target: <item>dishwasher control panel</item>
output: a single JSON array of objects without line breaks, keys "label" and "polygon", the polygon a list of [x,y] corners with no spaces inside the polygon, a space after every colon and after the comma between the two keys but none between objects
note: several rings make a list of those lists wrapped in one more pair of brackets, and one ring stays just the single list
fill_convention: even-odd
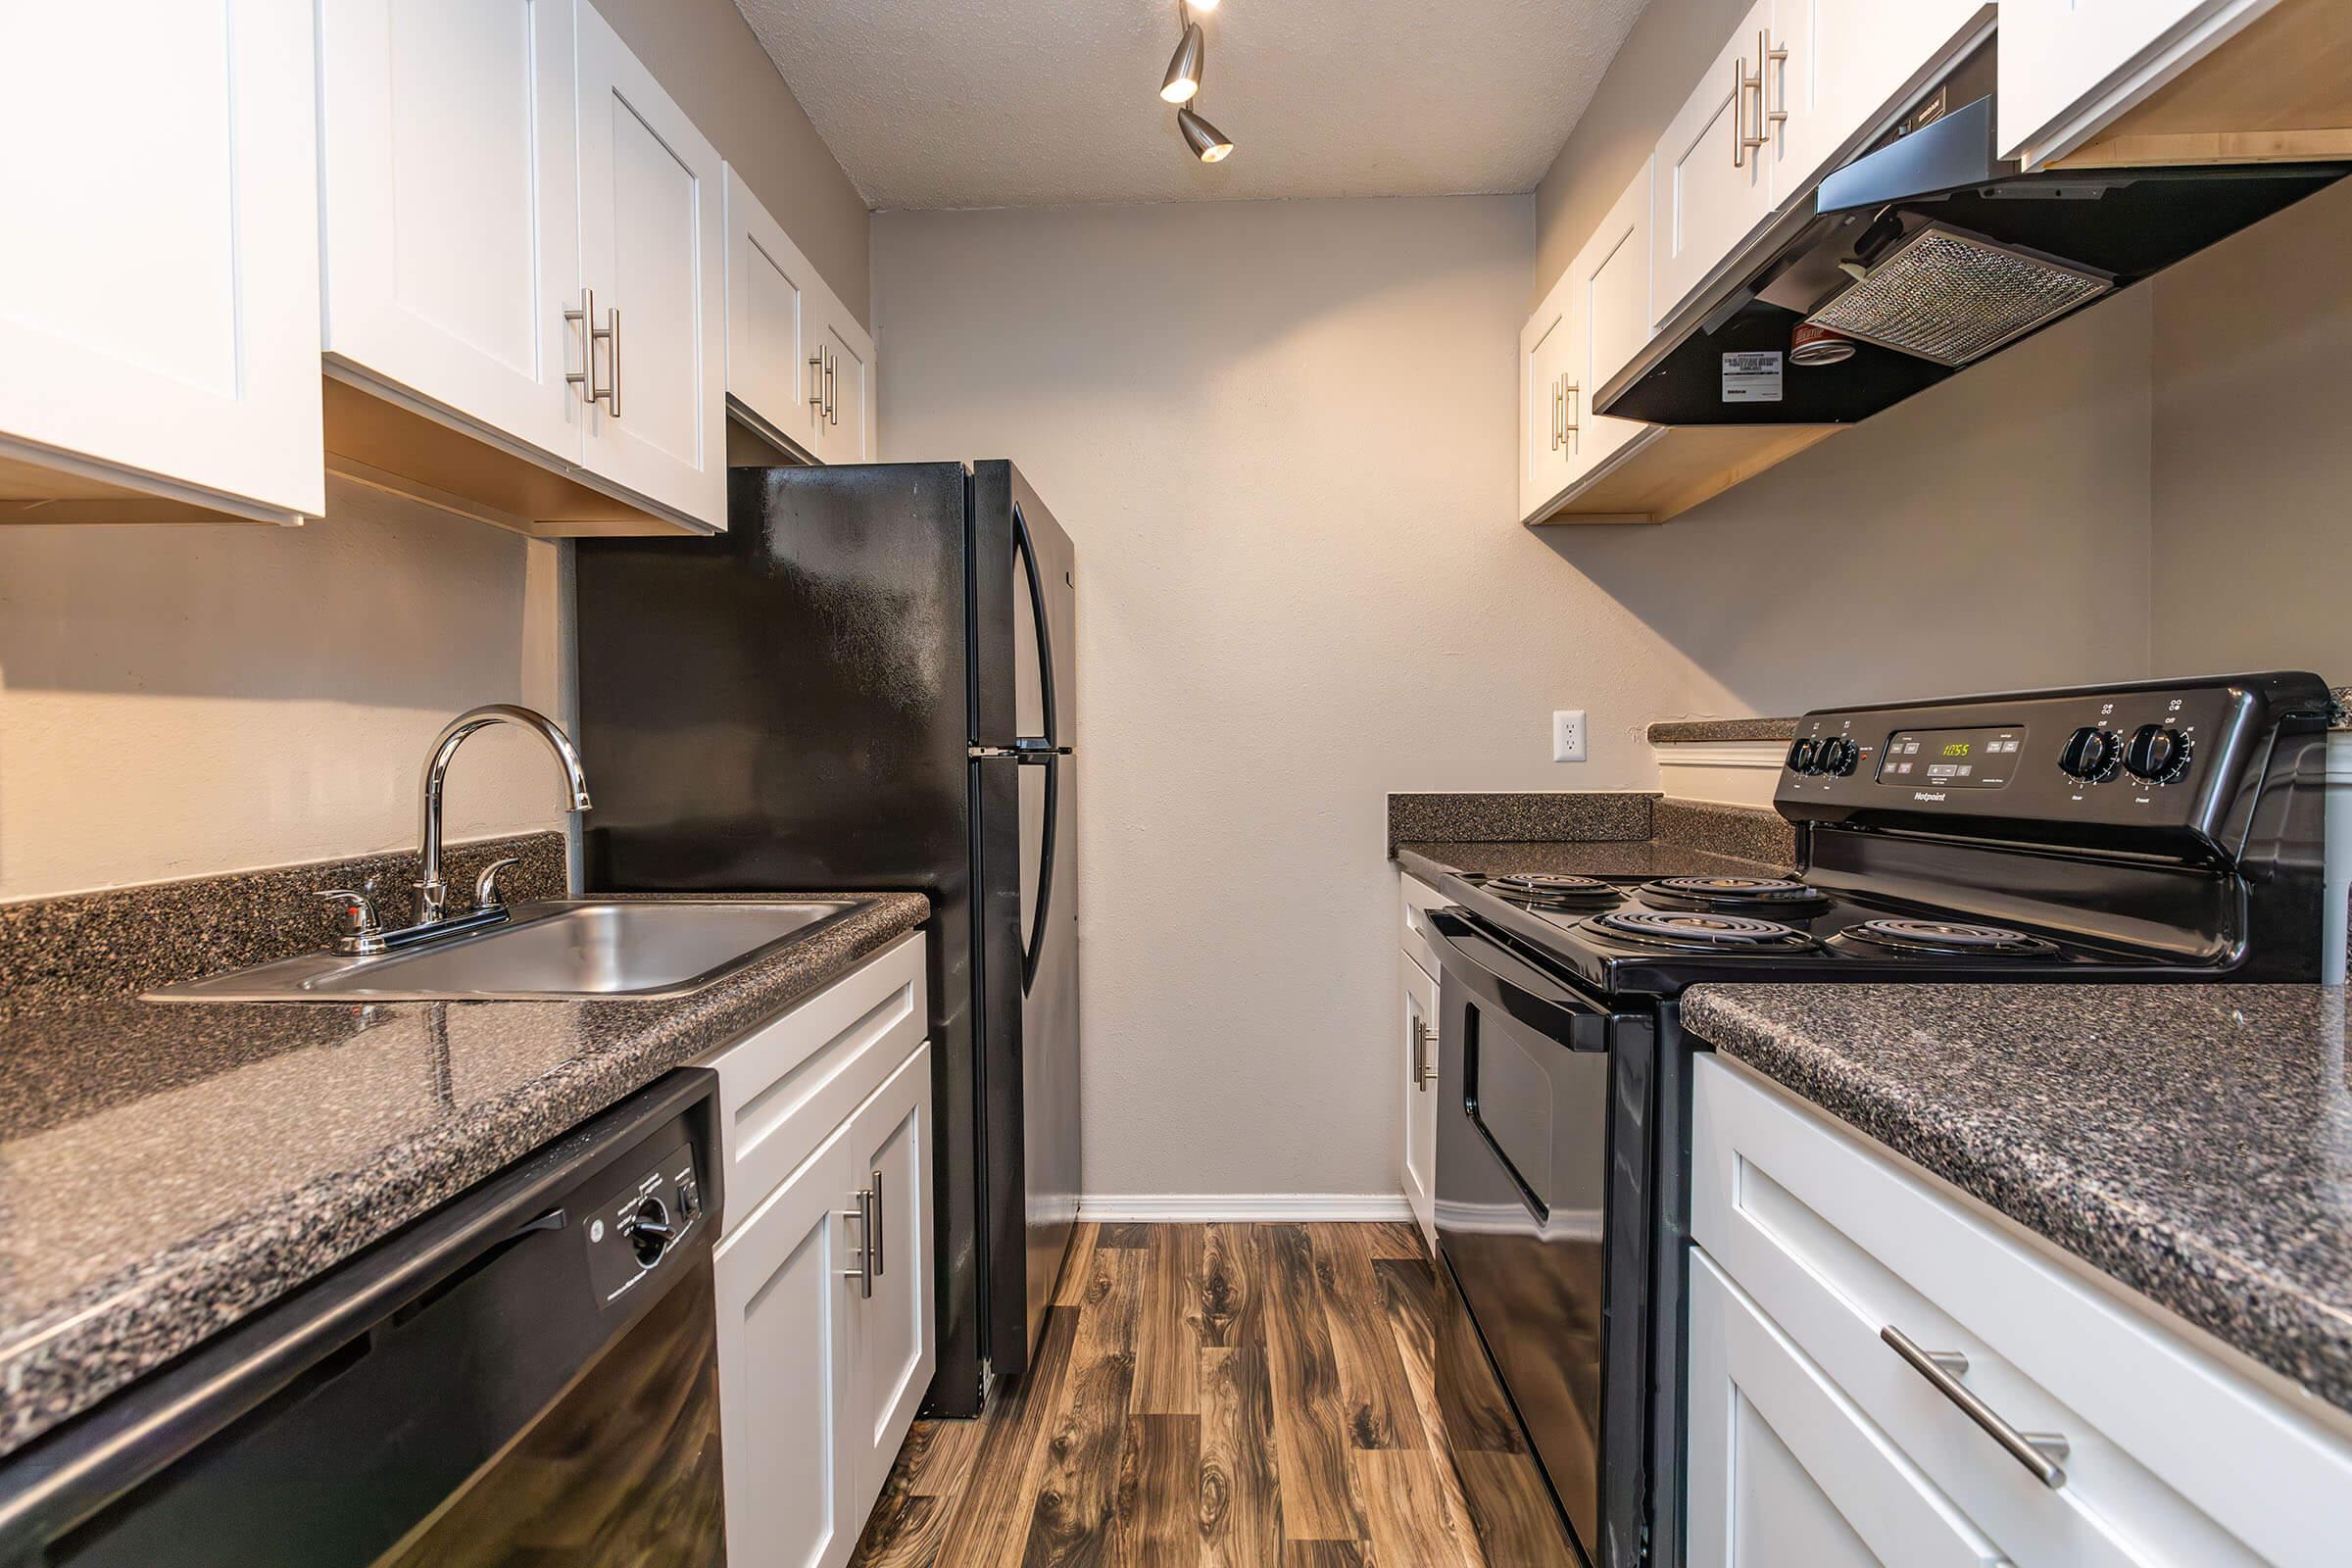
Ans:
[{"label": "dishwasher control panel", "polygon": [[622,1298],[657,1268],[705,1214],[703,1184],[695,1165],[693,1145],[682,1141],[652,1164],[617,1177],[578,1216],[587,1249],[591,1283],[601,1302],[610,1303]]}]

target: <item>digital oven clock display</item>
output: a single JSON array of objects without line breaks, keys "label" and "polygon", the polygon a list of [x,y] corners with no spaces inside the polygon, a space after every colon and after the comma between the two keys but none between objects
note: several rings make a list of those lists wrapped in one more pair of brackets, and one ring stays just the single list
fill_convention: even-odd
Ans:
[{"label": "digital oven clock display", "polygon": [[1922,788],[2001,788],[2015,778],[2027,734],[2022,727],[1904,731],[1891,734],[1882,755],[1877,777],[1882,784]]}]

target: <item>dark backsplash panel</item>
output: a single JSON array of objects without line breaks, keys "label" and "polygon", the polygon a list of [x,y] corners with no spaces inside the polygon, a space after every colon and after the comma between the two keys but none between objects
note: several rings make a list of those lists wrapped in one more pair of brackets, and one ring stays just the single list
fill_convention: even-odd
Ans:
[{"label": "dark backsplash panel", "polygon": [[[320,949],[330,937],[330,911],[314,893],[376,879],[381,916],[387,926],[407,924],[418,861],[414,852],[397,852],[0,906],[0,998],[36,993],[98,996],[131,993]],[[512,901],[562,897],[564,890],[563,834],[552,831],[453,845],[445,854],[447,879],[460,890],[453,902],[463,907],[477,871],[494,859],[514,855],[522,862],[502,874],[501,887]]]}]

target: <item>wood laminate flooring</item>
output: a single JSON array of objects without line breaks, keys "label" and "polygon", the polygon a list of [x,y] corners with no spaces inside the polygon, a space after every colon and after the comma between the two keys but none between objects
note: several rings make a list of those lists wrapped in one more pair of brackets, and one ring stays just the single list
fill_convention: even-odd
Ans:
[{"label": "wood laminate flooring", "polygon": [[1410,1224],[1081,1225],[1030,1371],[1003,1389],[979,1421],[919,1421],[909,1436],[858,1547],[857,1568],[1569,1568],[1575,1563],[1541,1477],[1478,1348],[1437,1329],[1438,1277]]}]

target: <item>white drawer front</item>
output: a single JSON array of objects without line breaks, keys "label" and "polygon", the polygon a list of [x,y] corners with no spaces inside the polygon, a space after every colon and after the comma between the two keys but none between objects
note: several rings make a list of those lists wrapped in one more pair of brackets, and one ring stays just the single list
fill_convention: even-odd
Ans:
[{"label": "white drawer front", "polygon": [[1452,902],[1433,888],[1409,875],[1401,875],[1399,946],[1433,980],[1439,976],[1439,962],[1427,922],[1429,910],[1448,906]]},{"label": "white drawer front", "polygon": [[[2096,1565],[2341,1564],[2345,1498],[2352,1497],[2352,1447],[2164,1325],[2021,1243],[1993,1216],[1930,1185],[1873,1143],[1713,1058],[1699,1060],[1693,1113],[1693,1235],[1706,1251],[1904,1452],[2016,1561]],[[1926,1349],[1965,1354],[1964,1386],[2018,1431],[2058,1433],[2068,1441],[2062,1487],[2046,1487],[1881,1339],[1890,1324]]]},{"label": "white drawer front", "polygon": [[726,1170],[722,1237],[733,1230],[923,1042],[927,1025],[927,976],[925,940],[920,932],[910,934],[791,1010],[729,1046],[709,1061],[718,1073],[722,1148]]},{"label": "white drawer front", "polygon": [[1996,1568],[2004,1555],[1925,1478],[1801,1351],[1701,1254],[1695,1254],[1690,1279],[1691,1370],[1690,1387],[1689,1564],[1700,1568]]}]

